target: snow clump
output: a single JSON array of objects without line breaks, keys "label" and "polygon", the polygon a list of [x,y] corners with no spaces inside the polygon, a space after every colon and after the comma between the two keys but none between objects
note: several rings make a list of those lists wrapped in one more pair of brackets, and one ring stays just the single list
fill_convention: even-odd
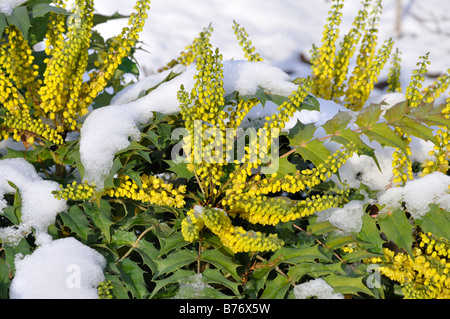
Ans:
[{"label": "snow clump", "polygon": [[70,237],[56,240],[39,247],[30,255],[24,256],[16,255],[15,262],[16,272],[11,284],[10,291],[10,299],[98,299],[98,294],[97,287],[99,283],[105,280],[103,270],[106,265],[106,259],[99,253],[93,249],[81,243],[73,238]]},{"label": "snow clump", "polygon": [[344,299],[343,294],[334,291],[334,290],[323,278],[318,278],[295,286],[293,290],[296,299],[307,299],[312,297],[316,297],[319,299]]}]

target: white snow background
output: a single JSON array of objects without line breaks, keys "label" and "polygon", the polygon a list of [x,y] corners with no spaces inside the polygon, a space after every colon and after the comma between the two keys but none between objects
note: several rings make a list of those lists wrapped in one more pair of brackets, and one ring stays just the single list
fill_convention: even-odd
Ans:
[{"label": "white snow background", "polygon": [[[310,75],[310,67],[300,61],[300,55],[308,56],[313,43],[319,46],[331,1],[322,0],[153,0],[146,25],[141,37],[145,51],[138,51],[137,56],[141,68],[141,81],[136,87],[150,85],[159,75],[154,75],[158,69],[174,58],[211,22],[214,29],[211,40],[213,45],[218,47],[226,60],[243,60],[243,54],[232,29],[234,19],[246,29],[254,45],[265,61],[264,66],[256,67],[257,72],[275,75],[278,80],[273,85],[267,84],[267,90],[290,86],[287,80]],[[18,298],[96,298],[96,287],[103,278],[102,270],[105,264],[103,257],[91,249],[73,240],[49,240],[41,226],[34,223],[36,216],[32,214],[26,227],[38,228],[41,240],[38,248],[33,254],[22,259],[19,255],[16,260],[17,272],[13,281],[11,297]],[[450,66],[450,1],[440,0],[417,1],[402,0],[400,32],[396,32],[396,0],[385,0],[380,26],[379,43],[391,37],[402,53],[402,70],[401,81],[405,90],[419,57],[430,51],[430,74],[443,74]],[[101,182],[102,175],[117,147],[126,147],[128,138],[133,138],[139,120],[148,117],[150,111],[141,106],[142,102],[126,104],[133,112],[125,116],[122,104],[133,100],[132,88],[117,101],[115,105],[88,116],[81,135],[85,149],[85,163],[92,176]],[[448,208],[450,199],[444,188],[450,183],[447,177],[435,175],[412,182],[403,188],[383,192],[390,179],[391,151],[377,148],[377,153],[383,172],[379,172],[371,159],[363,157],[353,157],[341,171],[341,176],[346,177],[350,185],[356,185],[361,181],[355,178],[355,171],[362,171],[362,181],[371,187],[380,190],[380,201],[391,207],[398,205],[398,199],[411,200],[416,216],[421,217],[431,201]],[[332,212],[326,212],[322,215],[346,231],[358,231],[360,224],[360,209],[365,202],[354,202]],[[104,116],[127,119],[121,126],[116,125],[116,134],[120,144],[113,143],[105,149],[92,154],[95,144],[96,134],[108,134],[107,128],[103,132],[98,129],[106,120]],[[30,189],[23,180],[30,175],[35,186],[45,183],[21,160],[4,162],[0,159],[0,169],[14,166],[9,175],[15,178],[19,189]],[[321,99],[321,112],[298,112],[295,117],[306,123],[310,122],[323,123],[341,109],[340,105]],[[134,0],[94,0],[97,11],[104,14],[131,14],[134,4]],[[360,7],[360,0],[346,0],[344,8],[341,35],[346,33]],[[98,30],[107,38],[119,33],[128,19],[120,19],[99,26]],[[75,264],[79,266],[80,274],[94,274],[80,277],[83,281],[76,293],[68,284],[68,267]],[[65,203],[52,204],[50,200],[44,204],[52,206],[45,211],[45,225],[64,208]],[[418,142],[414,144],[413,154],[418,160],[426,158],[431,145]],[[402,98],[397,94],[384,96],[382,92],[374,91],[371,101],[378,102],[386,98],[390,106]],[[4,209],[3,193],[9,191],[11,186],[6,183],[9,174],[2,174],[0,178],[0,208]],[[225,84],[238,89],[249,89],[245,85],[230,77]],[[307,285],[295,289],[299,297],[318,294],[303,290]],[[25,204],[37,199],[30,192],[24,191],[23,198]],[[165,96],[153,97],[149,96],[149,100],[155,108],[162,107],[158,102]],[[1,11],[10,11],[10,5],[21,1],[2,1]],[[172,87],[179,86],[180,82],[176,82],[162,91],[169,95],[177,92]],[[387,79],[387,68],[381,75],[380,80]],[[233,68],[238,66],[239,61],[228,63]],[[424,189],[429,190],[425,197],[420,191]],[[186,79],[190,72],[186,69],[186,75],[178,80]],[[18,170],[26,165],[26,174]],[[56,255],[59,262],[49,262]],[[48,289],[42,289],[44,282],[48,282]],[[49,193],[54,185],[47,183]],[[167,96],[167,100],[173,100],[176,96]],[[8,230],[8,237],[15,232]],[[407,194],[419,194],[413,198]],[[26,278],[40,278],[30,281]],[[260,108],[259,112],[268,112]]]}]

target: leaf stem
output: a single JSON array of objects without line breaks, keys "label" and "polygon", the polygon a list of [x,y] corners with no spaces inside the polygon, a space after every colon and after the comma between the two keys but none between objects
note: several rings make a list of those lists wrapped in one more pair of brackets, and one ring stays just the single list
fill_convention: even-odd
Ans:
[{"label": "leaf stem", "polygon": [[140,241],[147,233],[155,228],[155,225],[153,225],[153,226],[149,228],[142,232],[136,240],[132,245],[130,249],[115,263],[117,264],[129,256],[131,253],[137,246]]}]

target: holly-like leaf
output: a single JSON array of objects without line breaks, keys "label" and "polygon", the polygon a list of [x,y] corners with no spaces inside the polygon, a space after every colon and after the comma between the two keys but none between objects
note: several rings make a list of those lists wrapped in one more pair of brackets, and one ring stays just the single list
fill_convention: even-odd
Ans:
[{"label": "holly-like leaf", "polygon": [[21,6],[16,8],[15,8],[12,14],[8,17],[7,16],[7,21],[9,25],[15,25],[21,32],[25,40],[28,36],[28,32],[31,26],[31,24],[27,8],[25,6]]},{"label": "holly-like leaf", "polygon": [[275,278],[267,283],[266,287],[261,296],[261,299],[284,299],[285,296],[291,284],[291,281],[287,277],[280,274],[278,274]]},{"label": "holly-like leaf", "polygon": [[105,237],[106,241],[109,243],[111,239],[111,227],[114,223],[111,218],[111,207],[108,201],[104,200],[100,200],[100,207],[96,207],[95,204],[87,202],[83,203],[83,207],[86,214],[90,217],[94,224],[102,233]]},{"label": "holly-like leaf", "polygon": [[336,114],[329,120],[322,125],[322,128],[325,130],[327,134],[335,134],[344,130],[347,129],[348,125],[352,119],[353,117],[352,112],[343,112],[341,111]]},{"label": "holly-like leaf", "polygon": [[450,213],[441,209],[440,209],[438,205],[430,205],[430,211],[420,218],[415,221],[422,229],[425,233],[430,232],[439,238],[442,237],[450,240]]},{"label": "holly-like leaf", "polygon": [[159,258],[154,261],[157,266],[157,270],[154,274],[154,278],[155,278],[161,275],[173,272],[177,272],[181,268],[190,264],[196,261],[198,256],[197,252],[188,250],[182,250],[171,254],[165,258]]},{"label": "holly-like leaf", "polygon": [[387,236],[388,240],[394,242],[400,248],[405,249],[412,257],[412,244],[414,240],[412,234],[412,226],[410,222],[406,216],[404,210],[397,210],[392,213],[390,213],[385,216],[378,221],[378,225],[380,226],[380,230]]},{"label": "holly-like leaf", "polygon": [[237,272],[237,268],[241,265],[235,263],[231,258],[218,250],[209,249],[202,252],[201,255],[201,260],[212,264],[219,269],[223,269],[223,270],[231,275],[236,281],[240,281],[240,278]]},{"label": "holly-like leaf", "polygon": [[232,290],[235,295],[235,296],[239,296],[240,294],[239,290],[240,284],[231,280],[227,279],[221,271],[217,269],[207,268],[202,273],[202,275],[205,279],[206,283],[211,284],[217,284],[222,285]]},{"label": "holly-like leaf", "polygon": [[134,297],[139,299],[143,299],[148,293],[144,280],[143,276],[145,272],[139,267],[138,263],[133,262],[129,259],[123,259],[117,266],[120,272],[121,278],[127,285],[127,287]]},{"label": "holly-like leaf", "polygon": [[426,141],[430,141],[435,143],[436,145],[437,141],[433,133],[433,129],[432,129],[413,119],[407,116],[406,116],[396,123],[396,127],[397,126],[400,128],[406,133],[411,136],[414,136]]},{"label": "holly-like leaf", "polygon": [[70,228],[72,232],[76,233],[84,242],[86,242],[90,233],[91,233],[90,229],[90,225],[86,215],[80,207],[76,205],[69,207],[68,212],[59,213],[64,224],[65,225]]},{"label": "holly-like leaf", "polygon": [[4,30],[7,26],[8,25],[7,22],[6,17],[4,13],[0,13],[0,35],[2,35],[4,31]]},{"label": "holly-like leaf", "polygon": [[298,120],[297,121],[296,125],[289,130],[288,136],[290,143],[291,147],[296,147],[311,140],[314,136],[314,134],[317,129],[314,124],[315,123],[304,124]]},{"label": "holly-like leaf", "polygon": [[395,123],[399,121],[406,115],[409,110],[408,105],[408,101],[406,100],[404,101],[396,104],[387,110],[386,111],[383,117],[389,122],[387,123]]},{"label": "holly-like leaf", "polygon": [[190,180],[193,176],[194,178],[194,173],[188,170],[187,168],[187,164],[184,162],[180,162],[178,163],[172,160],[165,160],[165,162],[170,165],[169,166],[168,170],[176,174],[177,178],[184,178],[188,180]]},{"label": "holly-like leaf", "polygon": [[370,104],[372,105],[366,107],[361,110],[357,116],[355,123],[359,126],[362,127],[369,127],[375,125],[380,119],[380,117],[383,111],[381,108],[381,104]]},{"label": "holly-like leaf", "polygon": [[396,148],[400,148],[406,155],[407,153],[406,144],[387,124],[382,122],[383,123],[378,123],[363,129],[363,133],[372,141],[376,141],[383,146],[388,146]]},{"label": "holly-like leaf", "polygon": [[276,251],[270,260],[273,261],[279,260],[280,262],[292,264],[297,264],[303,262],[314,262],[317,260],[327,261],[331,261],[331,256],[330,251],[325,251],[322,246],[317,245],[312,246],[307,246],[295,248],[283,247]]},{"label": "holly-like leaf", "polygon": [[192,270],[188,270],[180,269],[168,277],[160,280],[155,280],[152,282],[156,285],[155,286],[150,296],[150,298],[152,298],[163,288],[169,285],[173,284],[177,284],[184,279],[189,277],[195,274],[196,273]]},{"label": "holly-like leaf", "polygon": [[62,8],[55,6],[51,6],[50,4],[46,3],[41,3],[34,5],[32,8],[32,12],[33,18],[45,17],[44,16],[48,13],[50,12],[54,12],[60,14],[68,15],[71,13],[70,12]]},{"label": "holly-like leaf", "polygon": [[375,219],[368,214],[364,214],[362,217],[362,221],[363,223],[360,231],[357,235],[357,238],[364,242],[370,245],[366,248],[370,251],[372,251],[375,253],[382,253],[382,246],[384,242],[380,236],[380,232],[377,227]]},{"label": "holly-like leaf", "polygon": [[325,162],[331,153],[323,144],[322,142],[316,139],[314,139],[309,142],[305,144],[301,144],[296,150],[296,153],[300,154],[304,160],[308,160],[312,162],[316,167]]},{"label": "holly-like leaf", "polygon": [[370,296],[374,296],[371,290],[364,285],[363,280],[363,276],[359,277],[351,277],[338,275],[334,274],[329,275],[322,278],[330,285],[334,290],[343,294],[348,294],[359,295],[360,293],[364,293]]}]

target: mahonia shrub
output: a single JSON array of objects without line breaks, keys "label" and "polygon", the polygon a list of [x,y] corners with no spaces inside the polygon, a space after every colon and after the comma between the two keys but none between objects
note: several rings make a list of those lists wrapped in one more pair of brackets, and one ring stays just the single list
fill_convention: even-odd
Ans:
[{"label": "mahonia shrub", "polygon": [[[93,13],[94,1],[77,0],[70,11],[62,0],[32,0],[14,10],[11,15],[0,13],[0,126],[1,138],[15,147],[5,148],[0,163],[1,226],[0,296],[20,295],[14,282],[17,262],[53,241],[72,238],[100,254],[103,276],[94,284],[98,298],[203,298],[274,299],[295,298],[302,285],[317,278],[338,296],[356,298],[449,298],[450,284],[449,156],[450,99],[441,104],[434,102],[447,91],[450,80],[448,73],[441,76],[430,86],[423,88],[430,54],[421,56],[400,103],[367,103],[382,70],[391,58],[387,92],[402,94],[400,79],[401,54],[390,38],[377,49],[377,28],[382,10],[382,0],[363,0],[350,31],[340,38],[343,0],[333,0],[320,45],[311,49],[311,75],[292,80],[284,72],[265,63],[244,28],[235,20],[230,28],[243,52],[243,60],[228,62],[210,42],[213,26],[209,24],[181,53],[149,77],[138,81],[139,70],[132,54],[139,49],[139,38],[150,8],[149,0],[139,0],[121,34],[105,40],[92,27],[121,15],[104,16]],[[389,152],[389,182],[384,190],[370,185],[363,168],[356,168],[351,179],[345,174],[356,159],[368,159],[372,168],[387,171],[381,160],[382,151]],[[340,110],[321,126],[297,120],[299,111],[320,111],[326,104]],[[43,221],[30,215],[33,205],[55,213]],[[427,158],[414,156],[414,143],[420,141],[428,144]],[[271,109],[262,118],[252,115],[252,109]],[[350,61],[357,51],[355,69],[349,71]],[[21,164],[22,174],[13,170]],[[131,73],[137,82],[129,82]]]}]

